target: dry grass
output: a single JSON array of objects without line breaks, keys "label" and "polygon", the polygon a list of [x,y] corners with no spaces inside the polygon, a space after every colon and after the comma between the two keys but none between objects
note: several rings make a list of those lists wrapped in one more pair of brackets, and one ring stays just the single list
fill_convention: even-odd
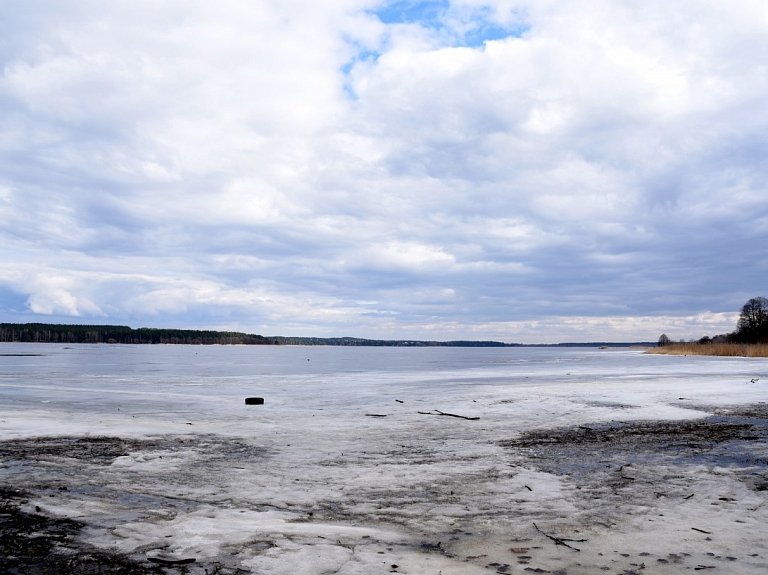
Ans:
[{"label": "dry grass", "polygon": [[666,346],[653,348],[649,349],[646,353],[655,354],[680,355],[730,356],[755,357],[768,357],[768,344],[748,344],[726,343],[705,344],[691,343],[674,343]]}]

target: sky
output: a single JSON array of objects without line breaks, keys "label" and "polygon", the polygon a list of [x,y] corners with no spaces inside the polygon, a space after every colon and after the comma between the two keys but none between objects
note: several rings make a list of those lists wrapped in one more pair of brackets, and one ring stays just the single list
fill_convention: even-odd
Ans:
[{"label": "sky", "polygon": [[246,0],[194,1],[6,0],[0,4],[0,321],[229,329],[261,334],[524,342],[656,340],[662,332],[677,340],[730,332],[746,299],[768,294],[768,6],[762,0],[672,0],[559,2],[552,0]]}]

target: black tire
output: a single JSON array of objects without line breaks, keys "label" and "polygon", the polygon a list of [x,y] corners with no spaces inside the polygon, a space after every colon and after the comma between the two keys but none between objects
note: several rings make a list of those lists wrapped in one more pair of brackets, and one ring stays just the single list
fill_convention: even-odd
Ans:
[{"label": "black tire", "polygon": [[258,397],[247,397],[249,398],[245,398],[245,404],[248,405],[263,405],[264,403],[264,398]]}]

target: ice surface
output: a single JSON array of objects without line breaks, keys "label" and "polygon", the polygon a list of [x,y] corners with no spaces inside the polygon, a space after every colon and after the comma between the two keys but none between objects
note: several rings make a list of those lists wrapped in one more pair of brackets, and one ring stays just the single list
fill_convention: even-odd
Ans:
[{"label": "ice surface", "polygon": [[[637,436],[581,442],[579,434],[656,421],[698,422],[767,401],[768,365],[764,359],[648,356],[634,350],[482,348],[363,348],[116,346],[0,344],[0,435],[8,446],[0,463],[0,481],[24,486],[33,493],[26,509],[85,521],[84,539],[102,548],[142,557],[197,558],[190,570],[237,569],[255,573],[561,573],[678,573],[682,569],[714,565],[719,573],[765,573],[768,565],[764,531],[768,482],[765,436],[750,440],[737,424],[752,425],[766,414],[728,419],[733,434],[709,440],[696,427],[679,454],[668,447],[679,427]],[[535,529],[534,524],[553,537],[588,540],[565,548]],[[63,436],[71,443],[37,445],[30,437]],[[481,419],[475,420],[419,414],[435,410]],[[265,406],[245,406],[246,396],[265,397]],[[112,437],[97,447],[73,440]],[[523,439],[537,431],[550,443]]]}]

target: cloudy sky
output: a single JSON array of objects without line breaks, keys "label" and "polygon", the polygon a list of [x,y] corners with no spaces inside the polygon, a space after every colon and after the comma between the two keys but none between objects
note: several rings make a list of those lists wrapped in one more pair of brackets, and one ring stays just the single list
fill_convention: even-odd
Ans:
[{"label": "cloudy sky", "polygon": [[750,297],[768,294],[768,8],[764,0],[671,0],[558,2],[553,0],[236,0],[198,1],[6,0],[0,4],[0,321],[122,324],[140,326],[236,329],[263,334],[441,339],[491,339],[520,342],[655,340],[662,331],[676,339],[732,331],[739,307]]}]

